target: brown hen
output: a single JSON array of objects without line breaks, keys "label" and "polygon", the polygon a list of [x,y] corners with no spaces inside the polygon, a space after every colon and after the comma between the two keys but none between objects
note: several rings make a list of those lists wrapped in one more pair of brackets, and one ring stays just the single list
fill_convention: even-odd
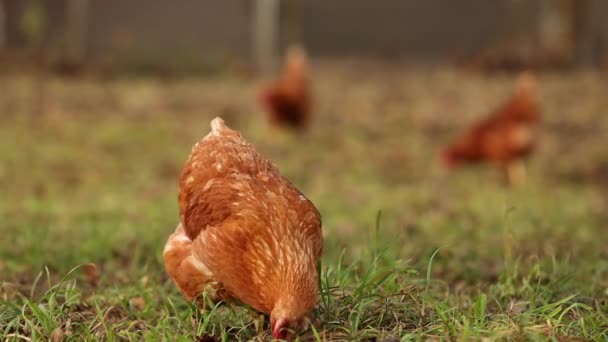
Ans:
[{"label": "brown hen", "polygon": [[308,59],[306,53],[302,47],[290,47],[288,50],[282,72],[278,80],[263,88],[260,93],[260,101],[263,107],[268,113],[271,124],[278,126],[288,127],[297,130],[302,130],[306,128],[310,121],[310,116],[311,98],[309,86],[309,74]]},{"label": "brown hen", "polygon": [[442,158],[445,165],[450,168],[467,163],[475,163],[488,162],[496,165],[506,171],[510,184],[518,184],[524,181],[525,175],[525,169],[521,160],[532,152],[537,142],[541,115],[540,110],[538,86],[535,77],[526,71],[520,75],[516,84],[514,94],[507,101],[484,120],[476,124],[443,151]]},{"label": "brown hen", "polygon": [[284,178],[270,161],[261,155],[237,132],[227,127],[221,118],[215,118],[211,123],[211,132],[193,147],[180,177],[179,206],[181,222],[168,240],[164,250],[164,261],[168,273],[184,296],[191,300],[204,292],[212,301],[234,298],[266,314],[270,314],[272,335],[277,338],[285,338],[288,330],[299,330],[305,328],[312,310],[318,299],[317,263],[323,246],[320,215],[313,203]]}]

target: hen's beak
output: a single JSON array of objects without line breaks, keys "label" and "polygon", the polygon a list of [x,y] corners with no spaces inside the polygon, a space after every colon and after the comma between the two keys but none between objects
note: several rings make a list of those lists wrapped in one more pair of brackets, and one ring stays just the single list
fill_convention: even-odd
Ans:
[{"label": "hen's beak", "polygon": [[283,339],[287,338],[287,321],[284,319],[278,319],[274,324],[272,328],[272,334],[273,338],[279,339]]}]

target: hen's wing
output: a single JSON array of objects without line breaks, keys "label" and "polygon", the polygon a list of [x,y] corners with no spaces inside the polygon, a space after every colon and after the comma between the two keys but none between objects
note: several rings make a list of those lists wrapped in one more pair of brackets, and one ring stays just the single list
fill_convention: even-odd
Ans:
[{"label": "hen's wing", "polygon": [[192,252],[192,241],[187,237],[181,224],[179,224],[174,232],[167,241],[163,253],[163,257],[166,270],[169,275],[185,298],[192,300],[205,291],[213,302],[226,299],[230,296],[222,289],[220,284],[214,280],[211,273],[206,266],[195,257]]},{"label": "hen's wing", "polygon": [[212,132],[193,147],[192,152],[184,167],[180,180],[180,191],[178,199],[180,212],[180,217],[186,233],[191,240],[195,239],[198,234],[209,226],[219,226],[230,217],[236,214],[231,204],[239,200],[239,192],[235,191],[233,185],[238,184],[238,175],[253,175],[263,172],[279,173],[270,161],[262,157],[244,140],[240,134],[226,127],[219,118],[212,121]]},{"label": "hen's wing", "polygon": [[246,175],[235,175],[217,184],[217,192],[232,192],[237,194],[233,201],[225,204],[233,214],[217,226],[209,226],[194,240],[193,251],[197,258],[205,263],[217,279],[236,297],[263,312],[268,312],[272,309],[274,281],[280,281],[281,277],[295,273],[297,278],[293,283],[303,283],[308,280],[303,277],[315,272],[316,260],[322,252],[322,239],[320,215],[312,203],[283,178],[274,173],[263,172],[254,176]]},{"label": "hen's wing", "polygon": [[322,250],[322,240],[320,216],[313,204],[282,176],[270,161],[259,154],[237,133],[218,123],[215,119],[212,123],[212,132],[194,147],[181,176],[179,201],[180,213],[185,233],[192,242],[193,255],[209,269],[215,279],[221,282],[232,295],[261,311],[270,312],[273,294],[267,285],[292,272],[303,278],[311,272],[315,274],[316,261]]}]

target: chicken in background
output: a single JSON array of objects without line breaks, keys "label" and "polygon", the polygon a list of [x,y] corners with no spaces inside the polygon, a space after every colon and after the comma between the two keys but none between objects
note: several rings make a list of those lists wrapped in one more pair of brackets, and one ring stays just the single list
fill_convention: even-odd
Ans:
[{"label": "chicken in background", "polygon": [[179,204],[181,222],[168,240],[163,253],[166,270],[182,294],[190,301],[203,293],[212,301],[236,299],[270,316],[272,336],[276,338],[287,338],[289,329],[296,332],[306,328],[312,310],[318,299],[318,282],[317,265],[323,246],[320,214],[311,201],[282,176],[272,162],[261,155],[237,132],[227,127],[220,117],[211,121],[211,132],[194,146],[180,177]]},{"label": "chicken in background", "polygon": [[459,165],[486,162],[494,164],[506,171],[508,179],[511,185],[516,185],[525,181],[526,174],[523,159],[533,151],[537,141],[541,117],[538,83],[535,78],[530,72],[523,72],[518,79],[512,97],[496,110],[486,119],[476,124],[445,149],[442,154],[442,159],[445,165],[450,169]]},{"label": "chicken in background", "polygon": [[260,101],[263,107],[268,113],[271,124],[301,131],[307,127],[310,121],[310,115],[311,100],[309,80],[309,70],[308,59],[305,50],[298,46],[293,46],[288,49],[281,74],[277,80],[263,88],[260,93]]}]

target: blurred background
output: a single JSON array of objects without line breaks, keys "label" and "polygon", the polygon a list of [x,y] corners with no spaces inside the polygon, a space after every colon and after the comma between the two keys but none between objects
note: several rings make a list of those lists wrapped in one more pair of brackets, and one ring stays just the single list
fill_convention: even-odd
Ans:
[{"label": "blurred background", "polygon": [[[608,225],[608,2],[603,0],[392,0],[376,1],[354,0],[174,0],[0,0],[0,309],[14,305],[14,315],[0,315],[0,325],[12,323],[0,335],[18,332],[47,340],[57,326],[66,331],[66,316],[75,334],[93,339],[114,335],[138,340],[145,336],[200,338],[200,332],[184,323],[198,314],[181,298],[165,274],[161,256],[163,245],[178,221],[177,179],[193,144],[208,133],[210,119],[220,116],[277,165],[282,173],[315,203],[323,217],[325,239],[324,262],[327,285],[343,294],[330,309],[316,313],[324,330],[354,341],[383,330],[388,337],[410,332],[426,338],[495,337],[530,339],[534,336],[594,340],[606,339],[608,300],[608,248],[605,242]],[[440,151],[473,124],[483,119],[511,97],[520,71],[529,70],[537,76],[542,116],[539,144],[526,160],[527,180],[521,187],[509,187],[499,169],[486,164],[447,171],[439,162]],[[272,126],[258,99],[261,87],[277,77],[288,45],[301,44],[310,56],[311,111],[309,128],[300,133]],[[214,316],[206,332],[228,334],[228,339],[250,339],[261,334],[248,314],[236,317]],[[75,287],[53,287],[75,266],[93,262],[94,273],[74,273]],[[37,317],[38,311],[21,308],[25,303],[47,305],[51,319]],[[460,319],[487,303],[486,318],[469,318],[471,329]],[[557,321],[553,305],[573,305]],[[355,292],[358,285],[380,278],[384,282]],[[73,299],[52,306],[56,293]],[[378,314],[386,305],[395,315]]]},{"label": "blurred background", "polygon": [[608,46],[608,23],[602,19],[608,5],[602,0],[499,0],[495,1],[467,0],[452,4],[437,0],[423,2],[387,0],[380,6],[362,0],[317,1],[288,0],[245,1],[180,1],[175,3],[137,0],[126,3],[114,0],[2,0],[0,14],[0,47],[5,55],[20,59],[24,52],[36,53],[51,66],[70,69],[88,66],[122,67],[137,70],[190,72],[207,68],[234,67],[263,62],[259,59],[278,56],[288,43],[301,42],[314,57],[363,57],[410,61],[458,62],[465,64],[480,62],[505,66],[542,66],[605,65]]}]

